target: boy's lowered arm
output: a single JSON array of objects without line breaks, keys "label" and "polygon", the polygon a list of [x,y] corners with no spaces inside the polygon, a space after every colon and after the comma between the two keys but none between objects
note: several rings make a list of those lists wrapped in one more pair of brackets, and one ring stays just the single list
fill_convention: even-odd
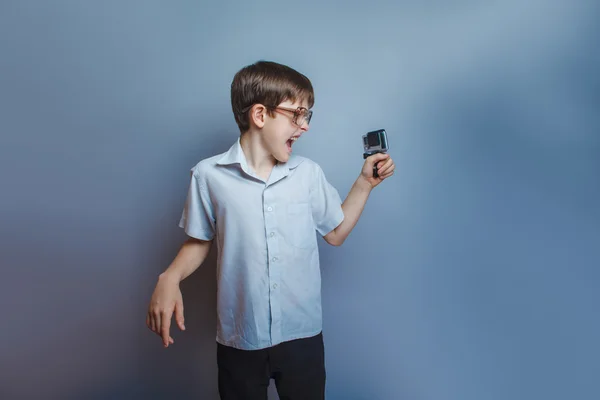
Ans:
[{"label": "boy's lowered arm", "polygon": [[178,253],[167,269],[161,273],[151,298],[150,303],[146,317],[146,324],[150,330],[154,332],[162,338],[164,347],[167,347],[175,342],[170,334],[171,319],[175,314],[175,319],[177,324],[181,330],[185,330],[182,293],[179,287],[180,282],[193,273],[205,260],[211,248],[212,241],[204,241],[193,238],[188,238],[181,247]]},{"label": "boy's lowered arm", "polygon": [[193,238],[188,238],[181,247],[178,253],[169,266],[161,275],[161,278],[172,280],[178,283],[184,280],[196,270],[205,260],[210,250],[213,241],[205,241]]}]

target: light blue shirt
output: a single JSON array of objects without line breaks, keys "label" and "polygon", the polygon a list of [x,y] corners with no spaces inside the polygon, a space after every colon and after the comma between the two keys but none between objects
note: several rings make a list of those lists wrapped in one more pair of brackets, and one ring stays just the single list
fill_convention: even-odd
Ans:
[{"label": "light blue shirt", "polygon": [[248,165],[238,139],[228,151],[201,161],[192,168],[189,190],[180,225],[189,236],[203,240],[214,240],[218,247],[217,276],[217,341],[221,344],[241,349],[261,349],[294,339],[316,335],[322,330],[321,281],[317,234],[324,235],[336,228],[344,218],[340,197],[337,191],[327,180],[318,163],[293,154],[287,162],[276,165],[266,182],[255,174]]}]

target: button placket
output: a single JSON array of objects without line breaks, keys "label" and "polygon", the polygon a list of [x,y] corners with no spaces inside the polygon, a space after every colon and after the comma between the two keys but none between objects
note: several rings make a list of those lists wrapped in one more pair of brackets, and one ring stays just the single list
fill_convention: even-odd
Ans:
[{"label": "button placket", "polygon": [[273,202],[272,188],[267,186],[263,192],[264,221],[266,234],[267,260],[267,268],[269,287],[269,298],[271,314],[271,325],[270,330],[272,342],[279,341],[281,337],[281,312],[280,303],[278,297],[278,291],[280,280],[280,251],[276,233],[278,225],[277,214],[277,207]]}]

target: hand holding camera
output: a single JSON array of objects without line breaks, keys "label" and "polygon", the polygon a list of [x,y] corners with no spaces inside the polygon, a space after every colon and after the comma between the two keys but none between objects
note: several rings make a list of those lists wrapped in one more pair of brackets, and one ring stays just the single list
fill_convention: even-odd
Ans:
[{"label": "hand holding camera", "polygon": [[374,187],[393,174],[395,167],[394,163],[388,152],[389,148],[386,131],[383,129],[372,131],[362,136],[363,144],[363,157],[365,161],[363,168],[362,174],[368,181]]}]

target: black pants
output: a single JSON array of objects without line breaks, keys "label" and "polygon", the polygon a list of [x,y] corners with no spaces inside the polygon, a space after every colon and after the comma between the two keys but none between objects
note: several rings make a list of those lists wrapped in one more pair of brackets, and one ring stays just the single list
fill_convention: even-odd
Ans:
[{"label": "black pants", "polygon": [[267,349],[255,350],[240,350],[217,343],[218,385],[221,400],[267,400],[267,396],[270,379],[274,379],[280,400],[321,400],[325,398],[325,373],[323,335],[320,333],[313,337],[294,340],[282,343]]}]

